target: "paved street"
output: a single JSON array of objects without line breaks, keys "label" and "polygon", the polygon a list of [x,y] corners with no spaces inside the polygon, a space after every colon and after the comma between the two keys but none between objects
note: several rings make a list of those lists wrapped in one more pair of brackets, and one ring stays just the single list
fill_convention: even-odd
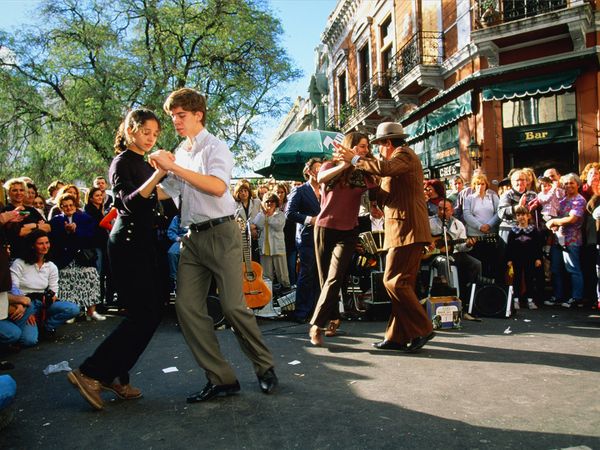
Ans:
[{"label": "paved street", "polygon": [[[515,319],[484,319],[482,323],[466,322],[462,330],[442,332],[418,355],[373,350],[371,344],[382,337],[384,322],[344,322],[338,337],[327,340],[324,348],[309,347],[306,326],[284,321],[260,320],[261,328],[276,358],[281,387],[275,396],[261,394],[250,365],[241,352],[230,330],[218,331],[222,347],[236,368],[242,388],[241,394],[203,404],[186,405],[185,396],[204,387],[205,377],[192,359],[171,311],[133,373],[133,383],[144,391],[143,399],[128,401],[109,401],[104,411],[95,413],[68,383],[64,372],[46,376],[41,372],[47,365],[67,360],[74,369],[120,319],[114,316],[102,324],[81,322],[63,327],[57,341],[3,357],[17,366],[9,372],[19,383],[14,422],[0,434],[0,449],[132,448],[305,449],[391,448],[554,449],[581,446],[600,448],[600,404],[598,397],[600,362],[600,317],[595,310],[545,309],[521,312]],[[178,372],[162,373],[167,367],[176,367]]]}]

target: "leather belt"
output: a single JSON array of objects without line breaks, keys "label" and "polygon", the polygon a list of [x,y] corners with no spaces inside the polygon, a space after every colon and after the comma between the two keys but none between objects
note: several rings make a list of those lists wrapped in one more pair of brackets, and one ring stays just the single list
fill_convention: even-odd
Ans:
[{"label": "leather belt", "polygon": [[204,231],[208,229],[227,222],[234,220],[234,215],[229,215],[231,216],[226,216],[214,219],[209,220],[204,222],[191,224],[189,227],[190,230],[197,232]]}]

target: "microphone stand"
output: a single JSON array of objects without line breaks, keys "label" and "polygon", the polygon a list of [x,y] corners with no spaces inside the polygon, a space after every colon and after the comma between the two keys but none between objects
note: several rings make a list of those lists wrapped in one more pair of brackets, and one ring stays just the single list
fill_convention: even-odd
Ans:
[{"label": "microphone stand", "polygon": [[[448,240],[448,231],[447,220],[444,212],[442,218],[442,229],[444,241],[445,253],[445,259],[447,279],[449,286],[450,284],[451,276],[450,261],[449,257]],[[444,195],[442,201],[444,204],[444,208],[447,201],[446,192],[444,189]],[[453,286],[455,289],[457,288]]]}]

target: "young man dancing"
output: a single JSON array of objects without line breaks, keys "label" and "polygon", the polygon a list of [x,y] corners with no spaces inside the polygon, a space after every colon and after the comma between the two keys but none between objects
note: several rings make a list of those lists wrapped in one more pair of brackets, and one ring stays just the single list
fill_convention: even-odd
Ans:
[{"label": "young man dancing", "polygon": [[270,394],[279,383],[274,371],[272,354],[266,346],[252,312],[246,307],[242,285],[242,249],[240,229],[234,220],[235,202],[229,190],[233,157],[226,144],[205,130],[206,112],[206,100],[198,91],[184,87],[170,94],[164,105],[164,110],[171,118],[178,134],[185,138],[174,155],[161,149],[150,156],[150,162],[170,172],[162,184],[162,190],[173,198],[181,196],[181,225],[189,228],[190,232],[182,238],[178,275],[176,310],[184,336],[197,362],[206,372],[208,382],[204,389],[186,398],[189,403],[207,401],[217,396],[232,395],[241,389],[232,367],[225,360],[220,350],[212,320],[207,311],[206,301],[213,276],[216,282],[224,315],[231,325],[241,347],[253,364],[262,393]]}]

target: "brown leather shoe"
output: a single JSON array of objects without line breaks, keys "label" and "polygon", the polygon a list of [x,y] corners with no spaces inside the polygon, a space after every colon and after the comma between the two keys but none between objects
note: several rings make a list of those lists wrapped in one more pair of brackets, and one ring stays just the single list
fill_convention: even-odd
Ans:
[{"label": "brown leather shoe", "polygon": [[116,383],[109,384],[101,383],[101,389],[112,392],[117,395],[120,399],[127,400],[136,399],[142,397],[142,393],[140,389],[134,387],[129,384],[123,385]]},{"label": "brown leather shoe", "polygon": [[100,395],[101,388],[100,387],[101,383],[98,381],[82,374],[79,369],[75,369],[67,374],[67,377],[71,384],[77,388],[82,396],[91,406],[97,410],[102,410],[104,406],[104,403]]}]

